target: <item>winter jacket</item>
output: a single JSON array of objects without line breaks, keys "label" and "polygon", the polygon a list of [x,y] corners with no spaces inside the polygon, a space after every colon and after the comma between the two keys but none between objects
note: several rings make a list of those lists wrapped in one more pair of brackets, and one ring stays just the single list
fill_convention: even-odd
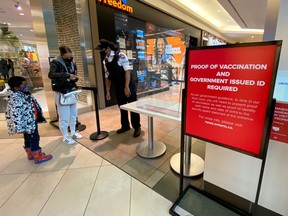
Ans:
[{"label": "winter jacket", "polygon": [[[7,107],[5,115],[7,121],[8,133],[11,135],[18,133],[26,133],[30,134],[33,133],[36,127],[36,122],[43,123],[47,122],[46,121],[43,115],[42,110],[39,104],[34,96],[30,94],[24,94],[24,93],[20,91],[16,91],[11,94],[9,99],[7,103]],[[34,112],[34,108],[33,101],[37,110],[37,120]]]},{"label": "winter jacket", "polygon": [[66,65],[61,56],[59,56],[52,60],[50,64],[50,68],[48,76],[51,79],[52,89],[54,91],[65,93],[70,92],[72,89],[77,88],[76,83],[76,81],[72,81],[68,78],[70,78],[70,74],[72,74],[76,75],[77,71],[76,63],[72,61],[71,63],[70,72],[66,66]]}]

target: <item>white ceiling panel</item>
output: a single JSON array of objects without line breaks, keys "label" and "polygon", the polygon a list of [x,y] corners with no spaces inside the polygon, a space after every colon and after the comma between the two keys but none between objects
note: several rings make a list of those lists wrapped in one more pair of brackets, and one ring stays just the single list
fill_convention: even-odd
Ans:
[{"label": "white ceiling panel", "polygon": [[218,1],[222,6],[232,17],[238,24],[241,28],[258,29],[264,29],[265,21],[267,6],[267,0],[218,0]]}]

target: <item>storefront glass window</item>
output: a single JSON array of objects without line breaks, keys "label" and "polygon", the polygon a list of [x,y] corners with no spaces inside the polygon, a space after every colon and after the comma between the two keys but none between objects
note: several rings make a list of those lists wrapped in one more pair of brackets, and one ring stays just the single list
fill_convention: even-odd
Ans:
[{"label": "storefront glass window", "polygon": [[227,44],[228,43],[224,40],[207,32],[204,32],[203,43],[202,45],[204,46],[208,46],[223,45]]},{"label": "storefront glass window", "polygon": [[175,29],[177,30],[166,29],[138,19],[130,17],[124,14],[119,13],[115,13],[115,21],[117,40],[120,50],[126,54],[133,68],[133,75],[138,79],[138,92],[145,91],[157,88],[161,88],[172,84],[172,82],[176,82],[183,81],[183,71],[184,59],[187,42],[189,43],[189,37],[185,33],[185,29]]},{"label": "storefront glass window", "polygon": [[11,76],[23,76],[27,81],[33,94],[37,92],[39,96],[41,92],[40,100],[42,103],[43,110],[46,111],[46,101],[44,96],[44,87],[40,65],[38,57],[36,45],[33,41],[34,37],[29,40],[22,40],[21,35],[17,35],[10,27],[7,23],[0,23],[0,84],[0,113],[5,113],[6,105],[9,93],[8,89],[9,89],[7,82]]}]

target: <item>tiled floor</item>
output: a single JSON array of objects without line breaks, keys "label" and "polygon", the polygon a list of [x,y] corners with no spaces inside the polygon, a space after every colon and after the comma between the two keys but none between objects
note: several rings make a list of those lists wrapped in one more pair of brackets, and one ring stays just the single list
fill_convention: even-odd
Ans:
[{"label": "tiled floor", "polygon": [[[20,134],[12,137],[7,136],[6,122],[1,117],[0,122],[0,207],[0,215],[69,215],[99,215],[136,216],[169,215],[168,211],[174,201],[179,197],[179,175],[170,170],[170,157],[179,152],[181,123],[169,120],[154,118],[154,139],[163,141],[167,148],[165,154],[159,158],[147,159],[140,157],[136,154],[136,148],[139,143],[147,140],[147,116],[141,116],[142,131],[140,137],[133,138],[133,129],[122,134],[116,134],[116,130],[120,127],[119,110],[116,105],[99,111],[101,131],[109,131],[109,136],[102,140],[95,141],[88,139],[92,133],[97,132],[95,112],[90,112],[79,115],[79,121],[88,127],[80,133],[85,136],[74,146],[62,144],[59,130],[48,124],[39,125],[39,130],[41,137],[41,144],[45,152],[50,152],[54,155],[51,161],[38,165],[26,159],[22,148],[23,142]],[[179,87],[173,86],[169,92],[160,93],[151,97],[178,101],[179,97]],[[204,158],[205,143],[197,140],[192,139],[192,151]],[[192,184],[200,189],[203,184],[202,176],[191,178],[185,178],[184,185]]]},{"label": "tiled floor", "polygon": [[[97,131],[95,123],[94,113],[88,113],[80,115],[79,118],[80,122],[88,126],[85,130],[81,132],[84,136],[80,143],[90,149],[121,169],[153,189],[168,199],[173,202],[178,198],[179,192],[179,175],[173,172],[170,167],[170,159],[174,154],[179,152],[181,127],[179,122],[158,118],[154,118],[154,139],[162,141],[167,147],[165,154],[157,158],[152,159],[142,158],[136,154],[136,149],[139,143],[147,141],[148,132],[148,117],[143,115],[141,117],[142,131],[140,137],[136,138],[133,138],[133,129],[122,134],[116,134],[116,130],[120,127],[119,110],[117,106],[113,106],[100,111],[101,124],[101,131],[105,131],[109,132],[109,136],[103,140],[91,141],[88,136]],[[205,154],[205,143],[194,138],[192,141],[192,151],[203,158]],[[185,179],[185,186],[189,183],[201,188],[203,180],[202,176]]]},{"label": "tiled floor", "polygon": [[44,152],[51,152],[54,158],[48,162],[36,166],[32,161],[28,161],[24,152],[21,146],[22,139],[1,139],[0,144],[0,216],[14,216],[19,215],[24,216],[43,215],[64,216],[97,215],[126,216],[169,215],[168,211],[172,204],[171,202],[148,187],[91,151],[79,144],[71,146],[63,144],[60,137],[56,136],[46,137],[42,136],[41,142]]}]

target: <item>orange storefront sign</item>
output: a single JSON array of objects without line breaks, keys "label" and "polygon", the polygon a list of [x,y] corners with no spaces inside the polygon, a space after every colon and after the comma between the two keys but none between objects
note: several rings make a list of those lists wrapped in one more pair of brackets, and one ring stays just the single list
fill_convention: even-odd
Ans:
[{"label": "orange storefront sign", "polygon": [[127,5],[126,3],[125,5],[126,1],[120,0],[98,0],[99,3],[109,6],[110,7],[114,7],[112,8],[118,9],[125,12],[130,14],[133,13],[133,9],[132,7]]}]

